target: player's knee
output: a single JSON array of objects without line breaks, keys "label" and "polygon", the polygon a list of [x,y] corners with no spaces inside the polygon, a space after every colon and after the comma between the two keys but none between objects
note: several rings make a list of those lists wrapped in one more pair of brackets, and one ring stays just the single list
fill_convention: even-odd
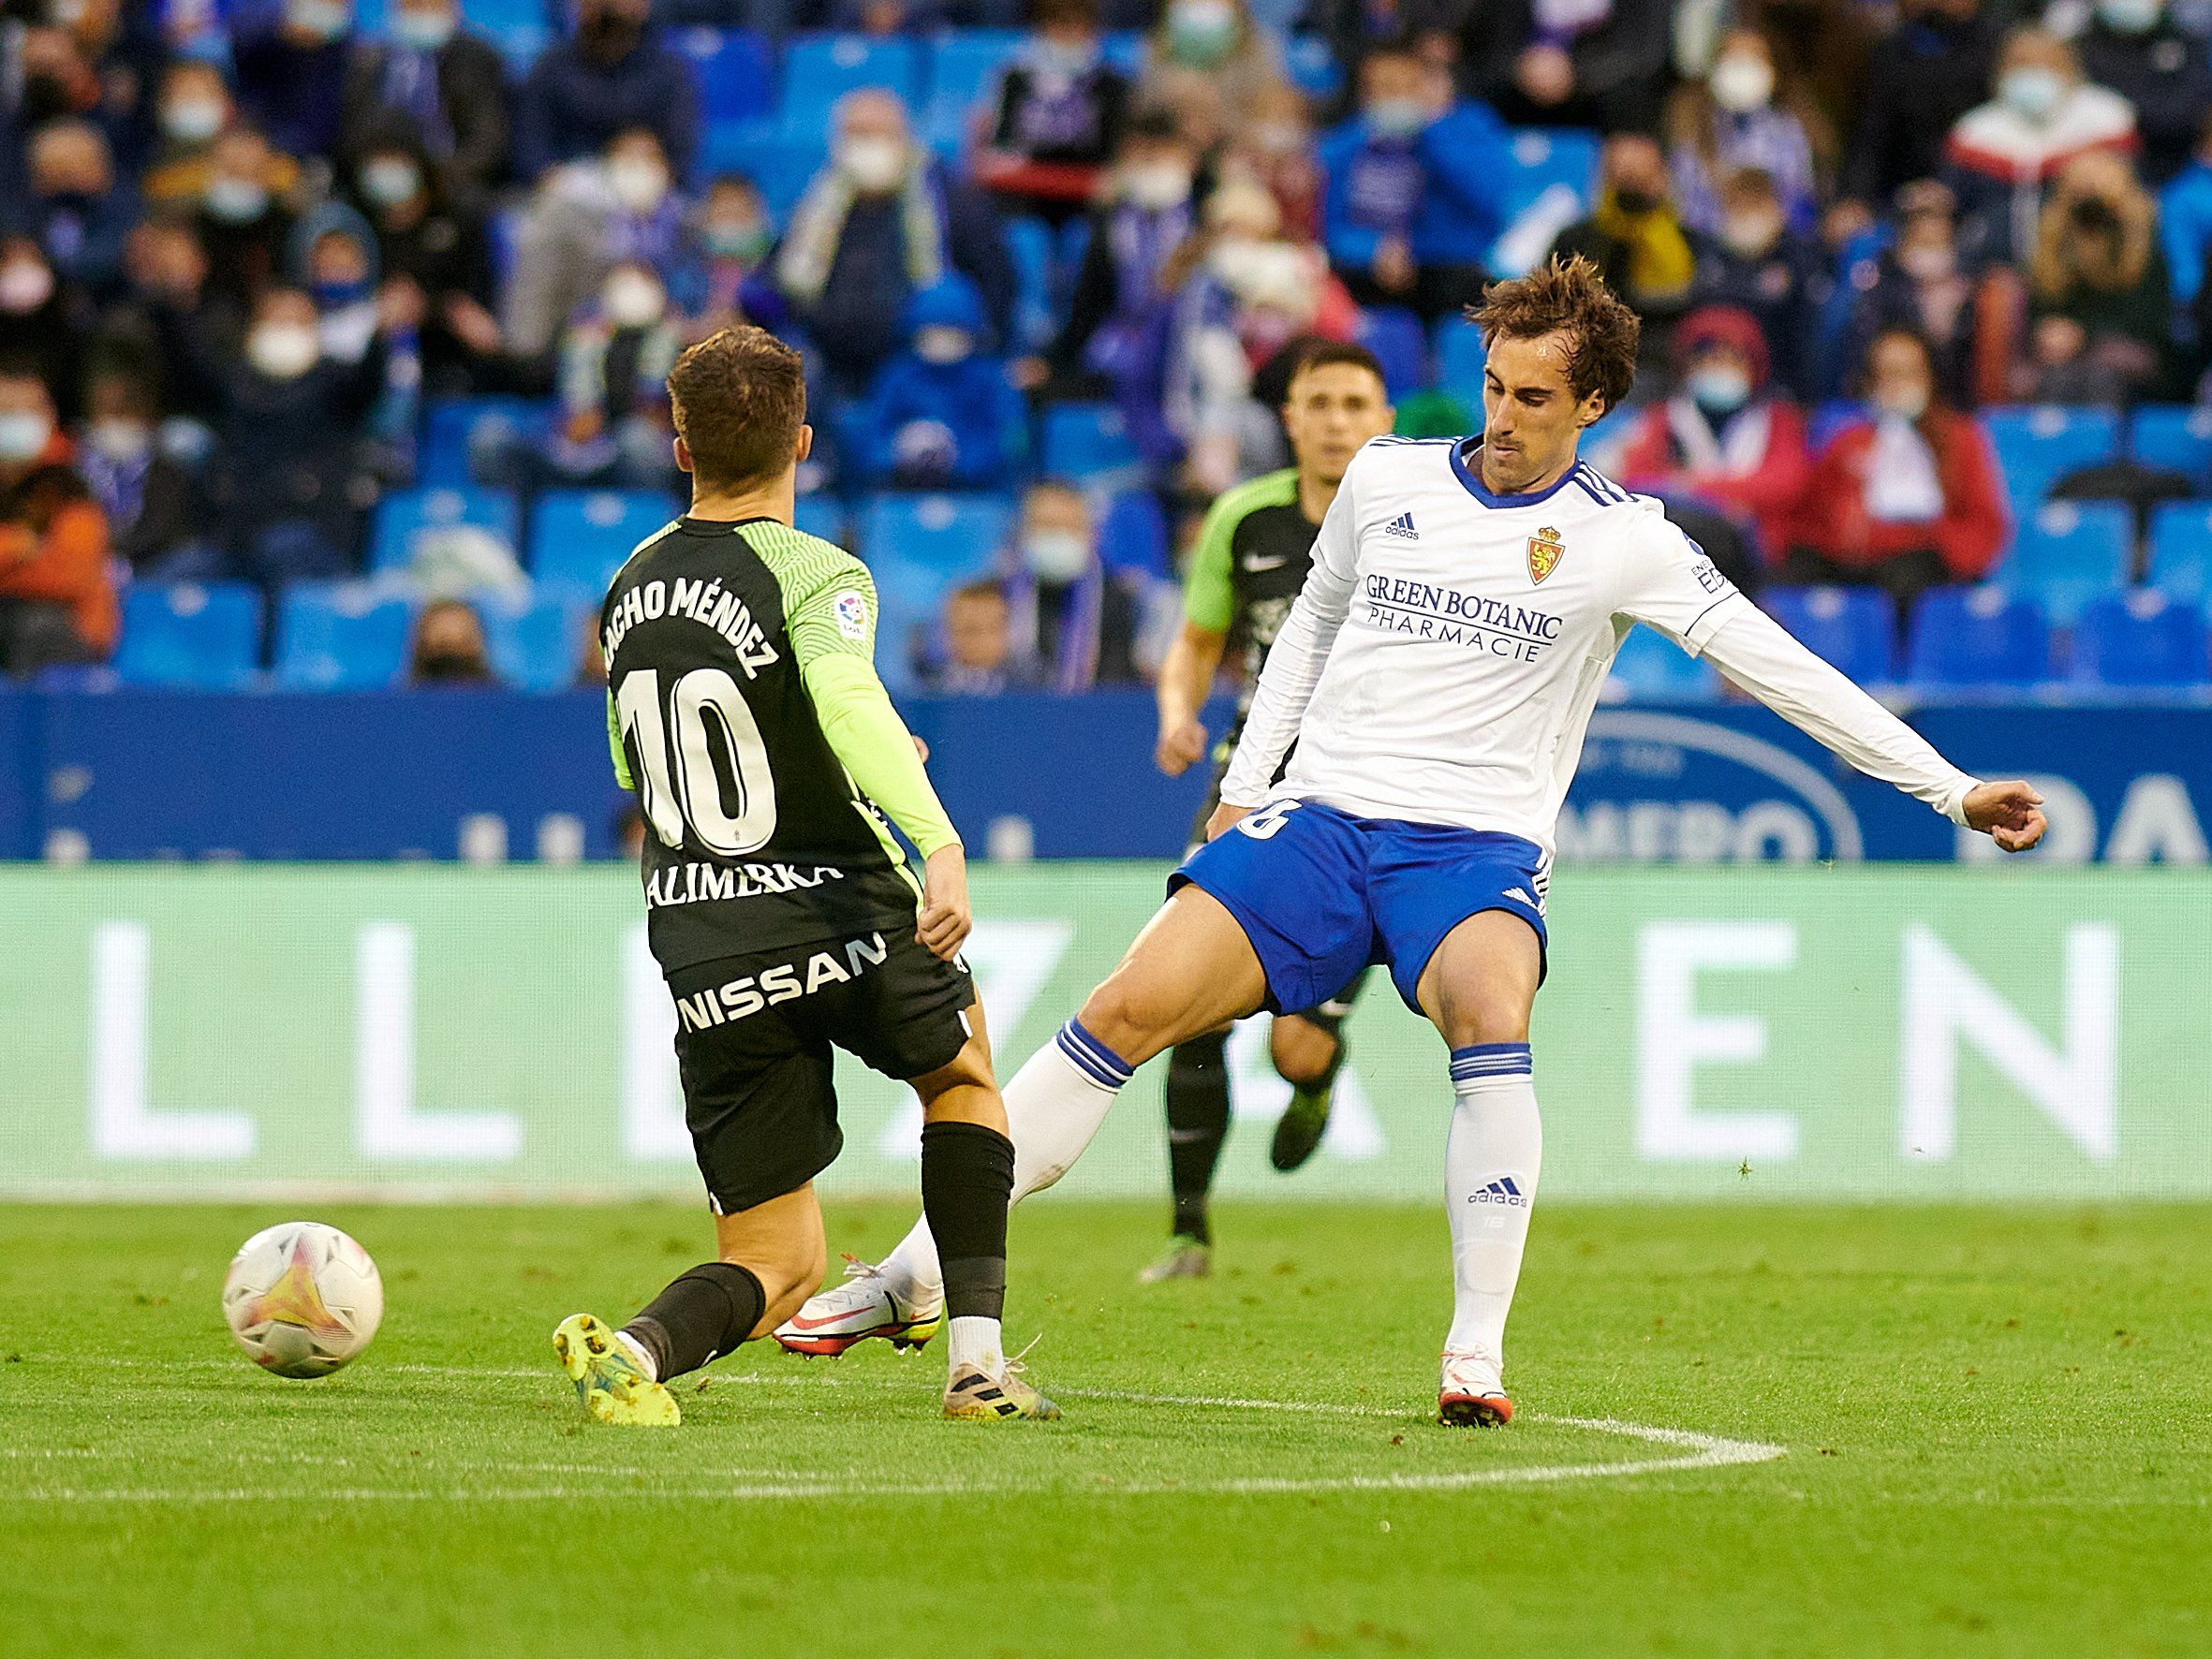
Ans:
[{"label": "player's knee", "polygon": [[1084,1029],[1112,1052],[1134,1067],[1164,1047],[1158,1036],[1172,1020],[1172,1012],[1158,994],[1133,984],[1124,975],[1116,974],[1092,992],[1078,1017]]},{"label": "player's knee", "polygon": [[1302,1022],[1294,1026],[1278,1020],[1271,1035],[1271,1058],[1279,1076],[1294,1087],[1311,1087],[1326,1081],[1337,1057],[1337,1039],[1320,1028]]},{"label": "player's knee", "polygon": [[1519,1043],[1528,1041],[1528,1009],[1525,1002],[1512,996],[1476,996],[1463,1000],[1446,999],[1443,1006],[1442,1033],[1450,1048],[1496,1043]]}]

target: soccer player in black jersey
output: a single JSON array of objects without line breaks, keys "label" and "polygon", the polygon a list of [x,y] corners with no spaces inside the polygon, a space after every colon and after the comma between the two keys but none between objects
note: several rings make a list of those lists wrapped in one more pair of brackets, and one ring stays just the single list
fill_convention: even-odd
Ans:
[{"label": "soccer player in black jersey", "polygon": [[[646,828],[641,867],[650,943],[677,1006],[677,1050],[688,1124],[715,1219],[718,1257],[682,1275],[619,1331],[580,1313],[558,1327],[554,1348],[591,1416],[604,1421],[672,1425],[681,1414],[665,1382],[778,1327],[819,1287],[827,1252],[813,1181],[841,1150],[832,1071],[833,1045],[912,1085],[923,1102],[922,1203],[945,1254],[943,1307],[888,1334],[911,1347],[950,1323],[946,1416],[986,1418],[1058,1416],[1002,1355],[1006,1218],[1015,1170],[979,1001],[959,950],[971,927],[963,850],[872,665],[877,600],[868,570],[846,551],[792,528],[795,469],[810,450],[800,357],[761,330],[728,329],[686,351],[670,374],[677,463],[693,480],[689,512],[641,544],[614,579],[601,612],[611,749],[619,781],[635,791]],[[884,819],[902,829],[925,859],[918,885]]]},{"label": "soccer player in black jersey", "polygon": [[[1237,741],[1266,652],[1307,576],[1315,536],[1350,458],[1365,441],[1392,431],[1394,418],[1378,360],[1358,345],[1320,344],[1305,349],[1291,377],[1282,412],[1295,463],[1226,492],[1210,508],[1185,583],[1185,622],[1159,674],[1158,764],[1170,776],[1179,775],[1207,754],[1207,734],[1199,715],[1231,645],[1242,652],[1236,715],[1214,750],[1214,778],[1192,830],[1192,844],[1202,844],[1222,773]],[[1172,1049],[1165,1089],[1173,1204],[1171,1242],[1165,1254],[1139,1275],[1145,1282],[1205,1275],[1210,1270],[1209,1193],[1231,1114],[1223,1031]],[[1277,1169],[1295,1170],[1312,1154],[1327,1123],[1333,1085],[1345,1055],[1341,1028],[1360,982],[1356,980],[1320,1007],[1275,1019],[1269,1039],[1274,1064],[1294,1092],[1274,1137],[1270,1157]]]}]

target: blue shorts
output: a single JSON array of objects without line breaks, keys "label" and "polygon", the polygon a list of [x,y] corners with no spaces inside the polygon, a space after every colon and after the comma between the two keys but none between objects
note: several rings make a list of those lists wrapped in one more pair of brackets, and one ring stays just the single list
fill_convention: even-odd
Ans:
[{"label": "blue shorts", "polygon": [[1498,909],[1521,918],[1546,945],[1543,900],[1549,874],[1544,853],[1533,843],[1504,833],[1356,816],[1320,803],[1280,800],[1246,816],[1232,830],[1194,852],[1170,878],[1169,892],[1189,881],[1220,902],[1237,918],[1263,966],[1272,1011],[1299,1011],[1328,1000],[1371,962],[1387,962],[1400,996],[1417,1014],[1416,986],[1429,960],[1451,930],[1477,913]]}]

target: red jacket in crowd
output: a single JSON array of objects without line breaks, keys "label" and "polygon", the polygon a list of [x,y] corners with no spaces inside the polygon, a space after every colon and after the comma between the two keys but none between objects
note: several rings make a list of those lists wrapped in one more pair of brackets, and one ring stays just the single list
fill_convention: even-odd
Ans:
[{"label": "red jacket in crowd", "polygon": [[1798,407],[1784,399],[1769,399],[1753,404],[1733,418],[1723,432],[1732,433],[1740,422],[1763,423],[1764,434],[1755,461],[1742,467],[1693,465],[1676,432],[1677,421],[1700,418],[1673,400],[1645,410],[1632,429],[1622,456],[1620,482],[1634,492],[1697,498],[1749,522],[1764,557],[1777,560],[1785,551],[1809,471],[1806,422]]},{"label": "red jacket in crowd", "polygon": [[1942,499],[1941,516],[1930,522],[1879,522],[1870,518],[1865,505],[1866,478],[1876,435],[1873,421],[1857,421],[1838,432],[1815,461],[1793,529],[1794,540],[1843,565],[1872,568],[1903,552],[1933,545],[1953,577],[1961,581],[1978,581],[1990,571],[2007,539],[2009,522],[1998,469],[1985,435],[1972,418],[1939,408],[1923,418],[1919,428],[1934,453]]}]

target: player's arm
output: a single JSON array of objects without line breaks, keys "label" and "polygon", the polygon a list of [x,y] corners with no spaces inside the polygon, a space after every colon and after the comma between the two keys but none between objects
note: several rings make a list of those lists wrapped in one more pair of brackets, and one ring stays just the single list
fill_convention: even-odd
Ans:
[{"label": "player's arm", "polygon": [[1208,824],[1208,837],[1217,836],[1264,800],[1290,748],[1337,634],[1349,613],[1355,584],[1357,553],[1357,483],[1372,447],[1355,455],[1316,536],[1308,577],[1268,653],[1248,716],[1220,789],[1221,804]]},{"label": "player's arm", "polygon": [[1158,723],[1156,760],[1163,773],[1174,777],[1203,757],[1208,735],[1199,717],[1217,672],[1233,617],[1232,536],[1239,515],[1227,496],[1216,502],[1204,520],[1184,585],[1184,621],[1161,665],[1156,688]]},{"label": "player's arm", "polygon": [[613,771],[618,785],[626,791],[634,791],[636,786],[623,737],[618,710],[613,695],[611,690],[607,697],[607,721],[609,743]]}]

